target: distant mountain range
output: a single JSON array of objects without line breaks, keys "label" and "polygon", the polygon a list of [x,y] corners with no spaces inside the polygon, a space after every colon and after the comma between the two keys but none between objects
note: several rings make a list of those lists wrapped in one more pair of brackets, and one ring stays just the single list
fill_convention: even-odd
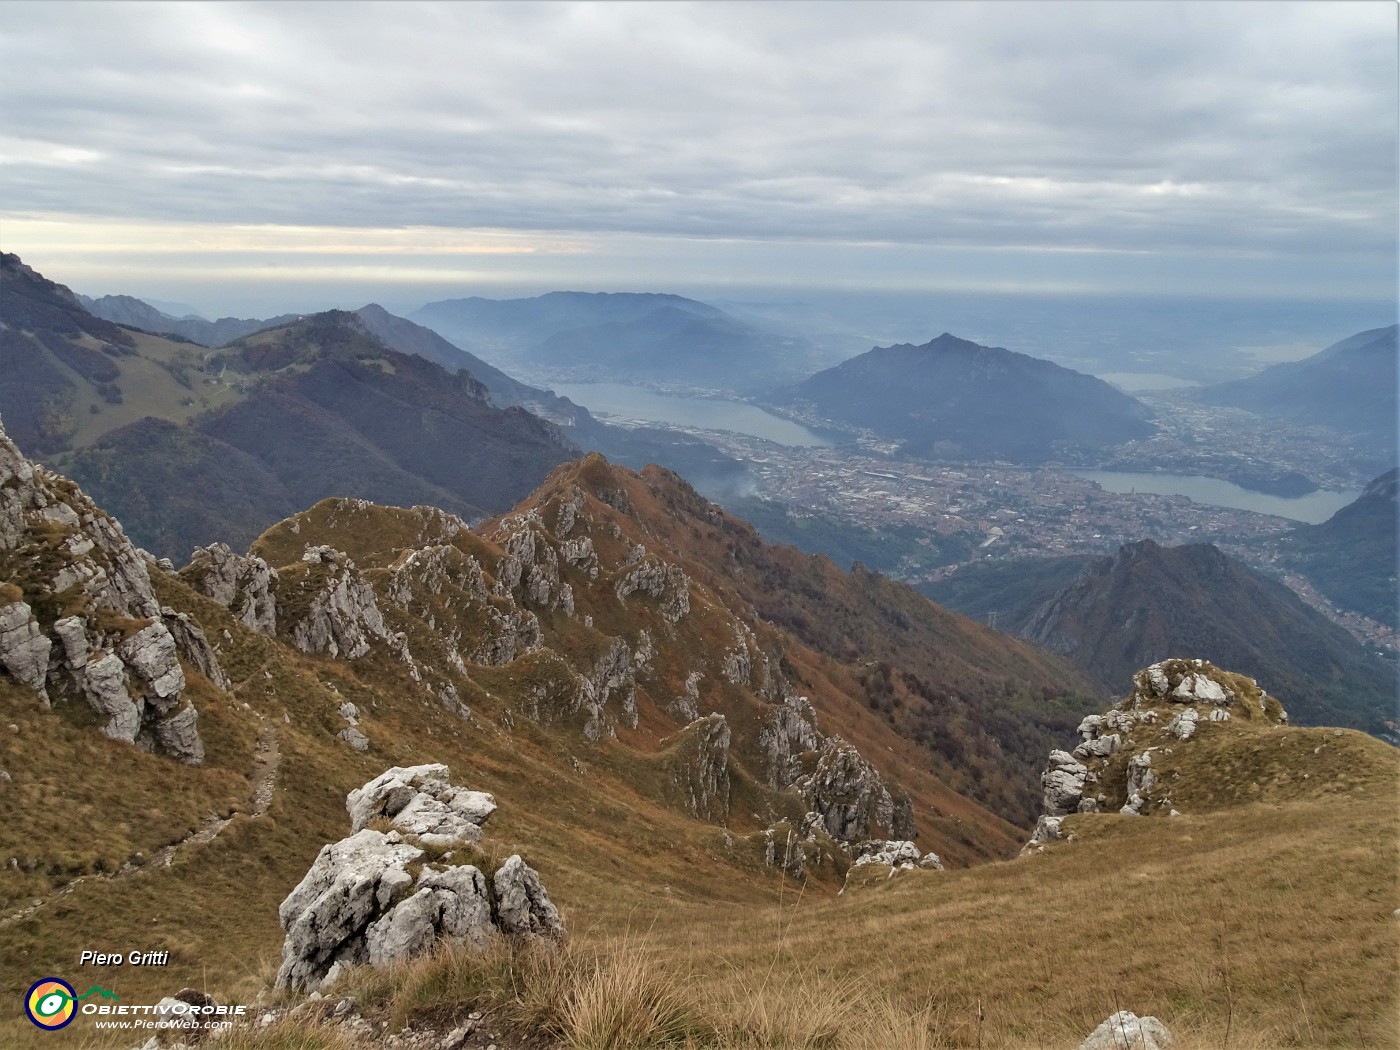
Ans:
[{"label": "distant mountain range", "polygon": [[1358,438],[1368,467],[1377,472],[1394,465],[1397,454],[1397,325],[1393,325],[1352,335],[1303,360],[1274,365],[1251,377],[1201,388],[1191,395],[1205,403],[1236,406],[1263,415],[1323,425]]},{"label": "distant mountain range", "polygon": [[207,347],[217,347],[261,329],[287,323],[302,315],[287,314],[265,319],[246,319],[227,317],[213,321],[194,315],[174,317],[146,301],[127,295],[109,295],[98,298],[78,294],[77,299],[94,316],[149,332],[179,336]]},{"label": "distant mountain range", "polygon": [[[183,558],[195,544],[260,532],[284,505],[302,506],[328,496],[353,496],[398,505],[431,504],[474,519],[506,508],[577,451],[559,429],[518,408],[501,409],[491,404],[485,388],[465,372],[450,374],[432,361],[390,350],[351,313],[333,312],[311,316],[237,341],[208,358],[196,381],[232,385],[243,396],[182,425],[151,419],[109,433],[65,462],[67,469],[125,518],[134,537],[157,552]],[[246,522],[237,532],[228,528],[230,520]]]},{"label": "distant mountain range", "polygon": [[1170,548],[1145,540],[1124,546],[1113,557],[1034,559],[966,567],[945,581],[919,588],[934,600],[972,616],[997,615],[997,627],[1063,655],[1106,684],[1122,680],[1128,668],[1186,654],[1224,663],[1256,678],[1302,723],[1347,725],[1375,732],[1382,730],[1382,719],[1394,717],[1395,675],[1393,669],[1341,629],[1304,604],[1289,588],[1233,560],[1211,544],[1196,544]]},{"label": "distant mountain range", "polygon": [[776,332],[738,318],[705,303],[671,294],[554,292],[531,298],[496,300],[477,297],[433,302],[412,313],[412,319],[437,331],[454,344],[482,356],[573,381],[659,382],[751,392],[792,380],[809,371],[812,348],[806,340]]},{"label": "distant mountain range", "polygon": [[989,458],[1031,463],[1047,461],[1058,453],[1096,449],[1151,435],[1150,410],[1100,379],[1007,349],[986,347],[945,333],[925,344],[880,347],[817,374],[785,391],[777,400],[789,404],[804,404],[831,420],[860,427],[901,443],[903,453],[924,458],[971,459]]},{"label": "distant mountain range", "polygon": [[136,541],[162,555],[184,558],[193,546],[217,539],[244,545],[274,521],[326,496],[353,496],[401,505],[432,504],[473,519],[505,509],[532,490],[554,466],[579,453],[561,430],[518,407],[497,408],[483,385],[465,371],[450,373],[428,359],[391,350],[354,313],[319,313],[243,337],[216,351],[120,328],[86,313],[72,293],[5,255],[0,313],[5,344],[0,355],[0,413],[22,446],[47,453],[123,518]]}]

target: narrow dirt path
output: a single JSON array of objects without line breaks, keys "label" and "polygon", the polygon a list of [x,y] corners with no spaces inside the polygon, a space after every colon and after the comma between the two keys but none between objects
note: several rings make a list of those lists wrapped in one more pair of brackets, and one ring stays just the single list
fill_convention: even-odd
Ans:
[{"label": "narrow dirt path", "polygon": [[[164,847],[150,858],[139,864],[127,863],[112,874],[97,873],[80,876],[23,909],[0,919],[0,928],[21,922],[47,906],[73,893],[82,883],[92,880],[122,881],[148,871],[172,866],[177,855],[188,847],[212,842],[234,818],[211,817],[193,832],[176,842]],[[277,729],[273,724],[265,724],[261,730],[254,748],[253,782],[248,815],[254,817],[263,815],[269,807],[274,793],[276,776],[280,763],[280,750]],[[266,719],[259,715],[259,719],[266,723]]]}]

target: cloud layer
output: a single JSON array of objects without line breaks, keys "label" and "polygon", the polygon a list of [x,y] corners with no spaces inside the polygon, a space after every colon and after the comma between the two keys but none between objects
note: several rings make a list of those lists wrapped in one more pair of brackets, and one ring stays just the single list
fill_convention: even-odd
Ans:
[{"label": "cloud layer", "polygon": [[[1234,259],[1233,273],[1295,259],[1299,271],[1336,264],[1378,288],[1394,278],[1397,213],[1396,9],[1387,3],[1001,3],[915,4],[6,4],[0,56],[0,195],[7,213],[185,224],[515,231],[543,244],[686,243],[696,239],[1005,251],[1009,256],[1092,253],[1109,273],[1119,253]],[[423,236],[428,257],[455,243],[481,247],[482,237]]]}]

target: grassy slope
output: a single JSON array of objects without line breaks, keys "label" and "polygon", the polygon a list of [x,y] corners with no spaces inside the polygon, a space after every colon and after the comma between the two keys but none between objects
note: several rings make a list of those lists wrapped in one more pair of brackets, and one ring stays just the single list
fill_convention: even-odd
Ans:
[{"label": "grassy slope", "polygon": [[116,359],[123,375],[116,382],[123,394],[122,404],[110,404],[99,395],[91,383],[84,383],[75,397],[74,411],[77,427],[70,440],[73,447],[90,446],[112,431],[151,415],[183,424],[203,413],[237,402],[246,396],[246,390],[231,382],[217,381],[200,370],[211,352],[199,347],[169,340],[160,336],[133,332],[135,355]]},{"label": "grassy slope", "polygon": [[[385,1015],[403,1022],[430,1008],[441,1017],[495,1000],[504,1015],[538,1016],[540,996],[580,998],[596,983],[587,961],[600,958],[606,973],[622,953],[676,999],[707,1034],[695,1045],[716,1048],[821,1047],[844,1050],[962,1047],[1010,1048],[1071,1047],[1117,1008],[1155,1015],[1168,1025],[1180,1050],[1392,1046],[1399,1017],[1394,969],[1395,908],[1400,898],[1400,823],[1394,803],[1400,760],[1394,750],[1357,732],[1232,725],[1212,733],[1182,768],[1200,780],[1179,795],[1188,812],[1178,818],[1077,815],[1066,820],[1073,840],[1052,843],[1043,854],[956,871],[888,874],[888,868],[859,868],[841,897],[806,894],[744,910],[683,901],[621,915],[575,938],[572,983],[549,976],[536,987],[493,987],[488,962],[459,964],[458,989],[432,987],[436,962],[387,978],[364,977],[353,990],[387,1000]],[[631,1046],[603,1040],[570,1045]],[[891,1007],[898,1024],[880,1019]]]},{"label": "grassy slope", "polygon": [[[224,666],[238,685],[232,699],[197,684],[209,762],[194,771],[100,737],[80,704],[44,711],[22,689],[0,689],[0,713],[21,731],[0,741],[0,763],[15,778],[0,791],[0,857],[34,858],[33,872],[0,871],[5,916],[66,886],[72,890],[21,921],[0,926],[0,953],[22,964],[6,971],[0,994],[13,1000],[39,975],[103,979],[129,1002],[150,1001],[185,985],[207,988],[224,999],[250,999],[272,971],[281,941],[275,907],[304,872],[320,846],[347,833],[343,795],[390,765],[444,760],[464,783],[496,793],[502,808],[491,823],[489,845],[500,857],[521,850],[541,871],[575,931],[615,928],[624,915],[685,903],[728,909],[764,904],[782,893],[781,879],[762,866],[756,833],[768,795],[736,771],[730,831],[694,820],[667,801],[663,782],[677,727],[643,698],[643,725],[617,742],[588,743],[571,725],[547,731],[522,720],[506,730],[499,719],[530,674],[531,659],[479,673],[475,688],[464,687],[473,718],[460,720],[408,680],[403,663],[381,652],[351,665],[303,656],[249,632],[173,578],[157,576],[162,601],[196,613],[212,639],[222,639]],[[912,793],[927,841],[955,865],[1006,852],[1016,833],[916,768],[920,754],[869,716],[849,733]],[[274,529],[261,549],[292,556],[309,540],[357,536],[366,568],[378,562],[371,547],[424,542],[422,517],[402,512],[378,514],[379,532],[352,516],[331,522],[327,509],[355,504],[321,504],[295,541]],[[172,951],[167,969],[78,971],[77,953],[95,945]],[[271,804],[263,815],[250,816],[257,736],[276,732],[281,759]],[[168,869],[141,863],[212,816],[234,819],[211,843],[186,847]],[[795,653],[793,673],[821,707],[834,692],[828,663],[809,653]],[[348,699],[360,706],[373,749],[361,756],[337,740],[339,704]],[[26,1045],[33,1037],[22,1018],[0,1018],[0,1045]],[[397,621],[421,656],[430,646],[409,621]],[[489,542],[464,533],[462,543],[487,558],[494,549]],[[836,872],[818,871],[826,895],[834,891]],[[139,869],[112,880],[104,875],[130,861]]]}]

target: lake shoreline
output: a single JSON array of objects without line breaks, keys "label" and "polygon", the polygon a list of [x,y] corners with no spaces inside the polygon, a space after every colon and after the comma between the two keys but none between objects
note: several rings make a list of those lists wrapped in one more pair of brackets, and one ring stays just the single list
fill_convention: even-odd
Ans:
[{"label": "lake shoreline", "polygon": [[1070,474],[1097,484],[1106,491],[1121,494],[1137,492],[1168,496],[1179,495],[1201,504],[1274,515],[1309,524],[1319,524],[1360,496],[1360,490],[1334,491],[1312,487],[1312,491],[1300,492],[1296,486],[1283,489],[1297,494],[1283,494],[1251,488],[1229,480],[1201,475],[1181,475],[1164,472],[1144,472],[1085,470],[1070,470]]}]

